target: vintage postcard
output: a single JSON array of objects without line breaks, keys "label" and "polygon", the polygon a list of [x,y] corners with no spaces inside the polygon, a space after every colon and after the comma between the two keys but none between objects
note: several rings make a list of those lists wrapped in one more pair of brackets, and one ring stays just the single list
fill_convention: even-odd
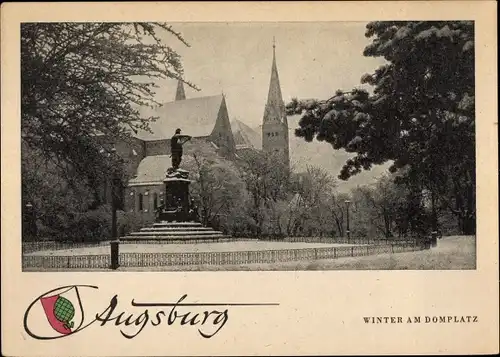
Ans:
[{"label": "vintage postcard", "polygon": [[158,3],[8,3],[2,6],[2,353],[7,356],[110,356],[382,354],[470,354],[499,353],[497,130],[496,3],[492,1],[338,2]]}]

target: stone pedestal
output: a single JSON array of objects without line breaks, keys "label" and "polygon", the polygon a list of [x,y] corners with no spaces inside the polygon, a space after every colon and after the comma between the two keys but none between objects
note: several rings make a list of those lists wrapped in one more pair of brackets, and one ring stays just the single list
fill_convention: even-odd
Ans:
[{"label": "stone pedestal", "polygon": [[179,169],[177,170],[168,172],[164,181],[165,187],[164,205],[160,210],[157,217],[157,222],[161,221],[174,222],[186,222],[192,220],[190,212],[191,207],[189,193],[189,186],[191,182],[188,178],[190,172]]}]

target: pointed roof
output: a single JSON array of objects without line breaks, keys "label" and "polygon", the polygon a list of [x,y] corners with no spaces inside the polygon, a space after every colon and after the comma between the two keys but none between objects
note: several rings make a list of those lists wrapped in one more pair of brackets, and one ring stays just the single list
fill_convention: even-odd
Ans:
[{"label": "pointed roof", "polygon": [[275,53],[276,46],[273,40],[273,56],[271,74],[270,85],[268,95],[268,104],[275,103],[280,103],[283,101],[282,96],[279,77],[276,61],[276,51]]},{"label": "pointed roof", "polygon": [[175,101],[186,100],[186,98],[183,83],[181,80],[178,80],[178,83],[176,93]]},{"label": "pointed roof", "polygon": [[142,140],[147,141],[170,139],[175,132],[175,128],[181,128],[183,134],[189,135],[195,137],[205,137],[211,135],[215,127],[218,117],[219,112],[224,102],[224,98],[222,95],[208,96],[164,103],[160,106],[156,106],[152,108],[144,106],[140,108],[141,114],[145,117],[159,117],[156,121],[148,123],[152,133],[140,129],[134,136]]},{"label": "pointed roof", "polygon": [[237,148],[245,148],[249,147],[261,150],[261,136],[258,131],[253,129],[244,123],[236,119],[231,122],[231,127],[233,134],[234,140]]},{"label": "pointed roof", "polygon": [[284,104],[282,96],[278,71],[276,61],[276,55],[275,51],[276,47],[273,38],[273,56],[269,89],[268,95],[267,102],[264,115],[264,122],[271,120],[277,120],[281,121],[284,116],[285,112]]}]

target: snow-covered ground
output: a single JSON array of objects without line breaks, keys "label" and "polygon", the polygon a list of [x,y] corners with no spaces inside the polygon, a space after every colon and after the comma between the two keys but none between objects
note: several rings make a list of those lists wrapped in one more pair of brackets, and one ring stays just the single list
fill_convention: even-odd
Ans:
[{"label": "snow-covered ground", "polygon": [[[119,249],[119,253],[184,253],[207,252],[223,252],[246,251],[278,250],[283,249],[298,249],[313,248],[336,247],[345,247],[356,246],[353,244],[338,244],[316,243],[294,242],[243,241],[241,242],[201,243],[191,244],[120,244]],[[72,249],[39,251],[26,254],[26,255],[49,256],[86,255],[97,255],[110,254],[110,246],[105,246],[76,248]]]}]

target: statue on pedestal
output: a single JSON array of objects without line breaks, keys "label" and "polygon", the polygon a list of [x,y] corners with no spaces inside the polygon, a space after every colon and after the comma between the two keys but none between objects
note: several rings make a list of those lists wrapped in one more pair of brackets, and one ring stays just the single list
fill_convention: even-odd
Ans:
[{"label": "statue on pedestal", "polygon": [[194,214],[190,206],[189,193],[189,185],[191,182],[189,179],[189,172],[185,170],[179,169],[183,154],[182,145],[191,139],[191,136],[181,134],[181,129],[177,129],[174,136],[171,139],[171,149],[172,167],[167,169],[165,181],[165,198],[164,203],[158,212],[157,217],[157,221],[175,221],[180,222],[189,221]]},{"label": "statue on pedestal", "polygon": [[174,136],[172,136],[171,141],[171,149],[172,167],[173,171],[177,170],[182,160],[183,150],[183,145],[192,138],[188,135],[181,135],[181,129],[177,128],[175,132]]}]

